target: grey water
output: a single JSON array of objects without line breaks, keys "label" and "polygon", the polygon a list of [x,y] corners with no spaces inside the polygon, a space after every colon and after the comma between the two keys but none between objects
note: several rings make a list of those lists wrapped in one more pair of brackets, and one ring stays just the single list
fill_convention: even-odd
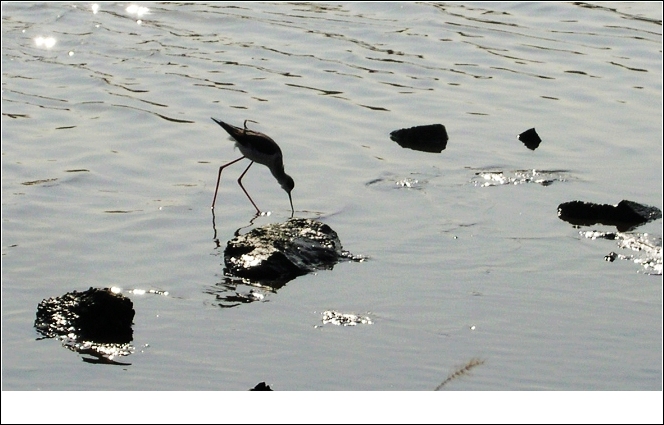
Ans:
[{"label": "grey water", "polygon": [[[442,390],[619,390],[662,391],[662,279],[660,270],[649,270],[633,260],[605,262],[609,251],[630,255],[612,241],[582,237],[581,230],[616,231],[609,226],[575,227],[557,218],[557,205],[575,200],[616,205],[623,198],[662,209],[662,3],[98,3],[2,3],[2,390],[247,390],[263,380],[275,390],[434,390],[455,370],[474,359],[483,361],[471,373],[446,383]],[[262,287],[262,301],[230,304],[223,300],[252,286],[228,287],[223,270],[223,249],[235,232],[290,218],[289,199],[265,166],[254,164],[242,181],[258,206],[271,214],[254,218],[254,209],[236,182],[248,160],[223,170],[213,224],[210,207],[219,166],[242,156],[211,116],[240,127],[247,118],[249,128],[268,134],[282,147],[286,172],[293,176],[295,216],[321,220],[337,232],[345,250],[368,258],[297,278],[275,292]],[[134,302],[134,352],[119,366],[89,363],[56,340],[40,339],[33,325],[40,300],[90,288],[118,287]],[[402,148],[388,137],[396,129],[443,123],[450,137],[446,149],[437,154]],[[517,180],[485,185],[484,172],[551,176],[551,185]],[[369,317],[371,322],[343,327],[321,321],[326,310]],[[515,135],[534,127],[543,141],[537,150],[528,150]],[[633,230],[657,240],[662,234],[661,219]],[[133,289],[163,291],[168,295],[143,294]]]}]

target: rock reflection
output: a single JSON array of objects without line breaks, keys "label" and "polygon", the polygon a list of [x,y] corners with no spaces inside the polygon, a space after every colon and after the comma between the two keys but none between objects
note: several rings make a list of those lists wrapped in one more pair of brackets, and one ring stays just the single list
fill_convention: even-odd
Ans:
[{"label": "rock reflection", "polygon": [[276,292],[282,285],[267,286],[247,279],[241,279],[230,277],[225,277],[222,281],[204,291],[204,293],[214,296],[215,298],[214,304],[222,308],[230,308],[254,302],[268,302],[268,295]]}]

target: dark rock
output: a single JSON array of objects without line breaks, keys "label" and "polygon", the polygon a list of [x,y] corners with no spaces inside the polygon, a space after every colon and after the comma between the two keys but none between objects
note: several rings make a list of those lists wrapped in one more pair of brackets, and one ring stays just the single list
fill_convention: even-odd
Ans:
[{"label": "dark rock", "polygon": [[517,137],[528,149],[533,150],[537,149],[542,141],[541,139],[535,130],[535,127],[525,131],[517,136]]},{"label": "dark rock", "polygon": [[298,276],[322,269],[332,269],[337,262],[345,260],[361,261],[365,258],[355,256],[343,250],[337,233],[325,224],[311,219],[293,218],[283,223],[275,223],[251,230],[246,234],[237,236],[227,243],[224,253],[224,260],[227,273],[232,276],[258,281],[262,284],[279,287]]},{"label": "dark rock", "polygon": [[131,341],[133,337],[132,323],[135,314],[132,301],[120,294],[114,294],[109,289],[90,288],[89,290],[81,292],[74,291],[57,298],[43,299],[38,306],[37,315],[35,326],[39,332],[48,337],[77,335],[77,339],[91,341],[99,343],[122,343]]},{"label": "dark rock", "polygon": [[444,124],[433,124],[431,125],[417,126],[404,129],[396,130],[390,133],[391,140],[396,141],[401,147],[426,152],[439,153],[446,148],[448,137]]},{"label": "dark rock", "polygon": [[558,214],[559,218],[572,224],[577,225],[583,225],[587,226],[596,224],[615,225],[619,231],[625,231],[630,230],[648,222],[661,218],[662,214],[661,210],[655,207],[640,204],[627,200],[623,200],[617,205],[597,204],[579,201],[573,201],[560,204],[558,208]]},{"label": "dark rock", "polygon": [[264,382],[261,382],[258,384],[253,388],[249,390],[251,391],[273,391],[269,385],[265,385],[267,384]]},{"label": "dark rock", "polygon": [[113,293],[108,289],[91,288],[82,292],[74,291],[59,297],[42,300],[38,306],[34,325],[37,331],[47,338],[57,338],[63,340],[63,345],[72,350],[107,360],[120,355],[129,355],[133,349],[129,343],[133,340],[133,319],[135,314],[132,301],[120,294]]}]

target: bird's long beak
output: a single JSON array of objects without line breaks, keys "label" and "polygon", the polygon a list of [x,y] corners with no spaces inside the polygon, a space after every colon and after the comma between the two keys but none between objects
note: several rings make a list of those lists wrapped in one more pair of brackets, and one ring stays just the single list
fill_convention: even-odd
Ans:
[{"label": "bird's long beak", "polygon": [[291,218],[293,217],[294,213],[294,209],[292,201],[291,193],[289,191],[288,194],[291,206],[292,211]]}]

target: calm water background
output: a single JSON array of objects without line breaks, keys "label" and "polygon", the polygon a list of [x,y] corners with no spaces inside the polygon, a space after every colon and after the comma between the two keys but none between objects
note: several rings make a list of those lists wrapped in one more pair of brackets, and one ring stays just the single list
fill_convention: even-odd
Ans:
[{"label": "calm water background", "polygon": [[[130,3],[100,3],[96,13],[89,3],[2,3],[2,387],[11,390],[245,390],[264,380],[276,390],[433,390],[456,368],[475,357],[486,361],[469,375],[446,384],[446,390],[662,390],[662,278],[629,261],[604,262],[604,255],[619,249],[613,241],[586,239],[555,214],[560,203],[573,200],[615,204],[623,198],[662,208],[662,3],[640,4],[503,3],[437,4],[411,3],[310,4],[140,3],[149,11],[129,9]],[[286,170],[296,181],[293,197],[297,216],[321,219],[338,232],[345,249],[371,258],[298,278],[262,301],[223,309],[217,297],[232,294],[223,285],[223,248],[235,231],[249,225],[255,211],[235,182],[244,166],[236,165],[223,172],[214,228],[210,208],[218,166],[241,156],[211,116],[240,126],[245,118],[259,121],[249,127],[267,133],[283,147]],[[33,324],[38,303],[43,299],[94,286],[167,290],[168,296],[128,294],[135,304],[134,354],[120,360],[131,366],[91,365],[53,340],[38,340]],[[290,217],[288,198],[264,166],[254,166],[243,180],[258,205],[273,214],[256,219],[254,227]],[[403,149],[388,137],[394,129],[435,123],[445,124],[451,140],[440,155]],[[475,172],[529,170],[555,170],[560,179],[549,186],[530,184],[479,187]],[[331,309],[370,316],[374,324],[352,327],[321,325],[321,311]],[[534,126],[544,142],[536,151],[527,150],[514,136]],[[637,229],[661,238],[660,219]],[[54,37],[54,46],[38,45],[37,37]],[[412,188],[397,185],[408,178]]]}]

